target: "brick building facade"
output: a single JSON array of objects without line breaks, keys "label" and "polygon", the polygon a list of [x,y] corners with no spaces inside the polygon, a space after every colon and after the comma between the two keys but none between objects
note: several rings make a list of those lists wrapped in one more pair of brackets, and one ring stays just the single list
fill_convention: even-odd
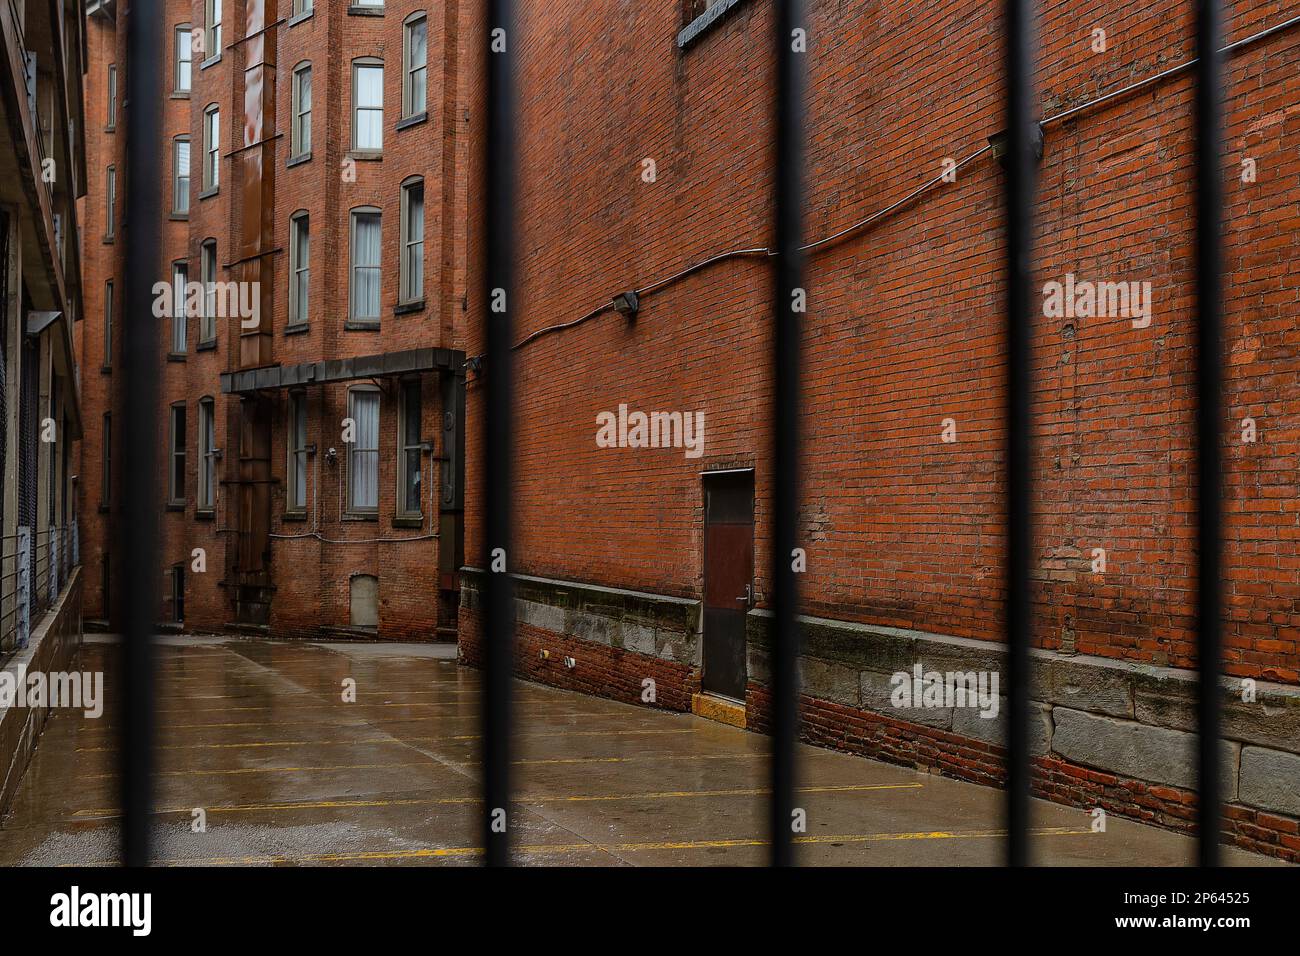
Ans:
[{"label": "brick building facade", "polygon": [[[159,440],[164,625],[197,632],[240,627],[286,637],[341,633],[414,640],[453,633],[459,553],[463,362],[455,341],[463,310],[465,190],[457,171],[463,120],[457,60],[458,6],[402,0],[350,6],[304,0],[168,0],[165,61],[157,87],[164,120],[162,246],[155,305],[161,385]],[[108,620],[103,584],[111,579],[109,496],[93,478],[82,489],[88,507],[105,502],[95,529],[87,529],[88,613]],[[125,31],[113,29],[130,10],[122,5],[91,21],[90,100],[101,102],[112,71],[121,79]],[[122,291],[121,262],[93,223],[84,233],[90,288]],[[124,164],[124,137],[96,121],[89,146],[95,177]],[[106,360],[95,408],[110,416],[120,389]],[[86,355],[105,351],[102,322],[86,333]],[[92,437],[83,451],[87,472],[102,456],[102,441]],[[105,192],[92,183],[88,205],[102,218]],[[129,465],[110,462],[117,479]]]},{"label": "brick building facade", "polygon": [[[88,420],[76,344],[87,303],[78,235],[82,228],[79,205],[87,184],[85,144],[86,109],[82,80],[85,63],[84,6],[80,0],[14,0],[0,5],[0,475],[0,687],[12,688],[28,674],[63,670],[74,658],[82,636],[78,527],[85,510],[78,505],[78,442]],[[8,809],[52,709],[47,698],[20,703],[11,693],[0,694],[0,816]]]},{"label": "brick building facade", "polygon": [[[710,711],[760,730],[766,726],[766,657],[771,493],[769,268],[772,113],[771,5],[758,0],[661,0],[642,4],[520,5],[518,289],[516,528],[510,570],[519,576],[520,671],[535,679],[643,704]],[[1003,611],[1003,174],[987,141],[1004,123],[1001,7],[849,2],[808,4],[808,241],[828,240],[810,251],[803,369],[804,738],[993,785],[1001,780],[1003,725],[957,708],[901,709],[891,700],[892,676],[913,670],[999,670]],[[1045,124],[1035,277],[1046,293],[1033,325],[1036,518],[1034,620],[1035,789],[1042,797],[1187,829],[1194,799],[1193,160],[1190,77],[1185,72]],[[1300,244],[1300,32],[1290,28],[1244,45],[1230,56],[1226,140],[1226,408],[1225,830],[1242,846],[1300,860],[1300,558],[1297,554]],[[1190,6],[1149,0],[1120,9],[1080,2],[1041,5],[1037,85],[1042,117],[1051,118],[1193,57]],[[479,502],[470,497],[460,625],[465,660],[479,661],[482,550]],[[698,446],[642,447],[635,413],[694,414]],[[1244,2],[1234,5],[1229,39],[1243,40],[1288,18],[1280,3]],[[1123,283],[1132,300],[1057,309],[1047,294],[1055,281],[1080,295],[1088,283]],[[829,239],[939,177],[934,187],[847,235]],[[470,428],[468,487],[481,487],[479,428]],[[642,293],[633,319],[606,305],[630,289]],[[482,410],[480,380],[471,374],[467,395],[472,426]],[[470,321],[466,354],[483,352],[482,323]],[[483,174],[482,136],[474,133],[470,168]],[[471,282],[469,316],[487,314]],[[748,587],[726,590],[739,567]],[[742,253],[682,272],[732,249]]]}]

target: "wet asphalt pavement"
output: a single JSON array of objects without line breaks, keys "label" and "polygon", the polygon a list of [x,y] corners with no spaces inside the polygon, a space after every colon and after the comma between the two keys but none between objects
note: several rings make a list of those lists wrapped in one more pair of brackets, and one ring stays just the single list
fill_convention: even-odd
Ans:
[{"label": "wet asphalt pavement", "polygon": [[[330,644],[188,637],[164,639],[159,648],[155,859],[160,864],[273,865],[471,865],[479,860],[477,769],[480,675],[457,664],[449,645]],[[669,713],[526,683],[516,684],[513,829],[516,863],[528,865],[760,865],[766,861],[766,738],[695,716]],[[801,747],[799,806],[807,811],[807,830],[796,849],[804,865],[998,865],[1002,859],[1001,793],[979,786],[812,747]],[[117,857],[117,793],[112,645],[90,637],[77,669],[105,670],[108,704],[103,717],[89,720],[77,711],[59,711],[50,719],[9,815],[0,826],[0,865],[114,864]],[[1034,856],[1038,864],[1172,866],[1192,864],[1196,845],[1188,837],[1114,818],[1098,833],[1086,811],[1034,801]],[[1225,849],[1226,863],[1266,866],[1271,860]],[[348,679],[355,680],[355,702],[343,701]]]}]

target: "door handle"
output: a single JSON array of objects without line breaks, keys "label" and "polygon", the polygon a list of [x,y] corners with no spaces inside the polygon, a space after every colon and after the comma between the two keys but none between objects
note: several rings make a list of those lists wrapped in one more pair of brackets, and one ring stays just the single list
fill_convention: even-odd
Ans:
[{"label": "door handle", "polygon": [[752,584],[746,584],[746,592],[743,596],[735,598],[737,601],[746,603],[747,605],[752,599]]}]

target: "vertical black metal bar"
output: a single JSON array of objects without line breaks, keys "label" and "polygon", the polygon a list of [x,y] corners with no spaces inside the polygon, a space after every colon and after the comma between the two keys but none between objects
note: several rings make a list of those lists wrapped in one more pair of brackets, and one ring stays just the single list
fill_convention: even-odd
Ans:
[{"label": "vertical black metal bar", "polygon": [[515,100],[513,63],[518,44],[511,0],[488,0],[488,27],[485,180],[485,318],[484,525],[488,564],[484,592],[484,667],[483,766],[485,862],[492,867],[509,863],[509,737],[511,676],[513,660],[514,603],[508,571],[511,559],[512,391],[512,323],[514,264],[512,236],[514,227]]},{"label": "vertical black metal bar", "polygon": [[1197,404],[1198,591],[1197,598],[1199,692],[1198,746],[1199,826],[1198,857],[1201,866],[1219,866],[1220,796],[1220,728],[1221,586],[1220,581],[1221,539],[1222,317],[1221,261],[1223,57],[1220,47],[1222,24],[1218,0],[1198,0],[1196,10],[1195,158],[1196,162]]},{"label": "vertical black metal bar", "polygon": [[1032,6],[1030,0],[1007,0],[1007,165],[1006,188],[1007,231],[1007,494],[1007,684],[1008,688],[1007,799],[1007,864],[1022,867],[1028,862],[1029,764],[1027,728],[1029,679],[1031,506],[1031,462],[1030,407],[1032,383],[1030,375],[1032,218],[1036,168],[1032,90]]},{"label": "vertical black metal bar", "polygon": [[120,556],[113,564],[121,569],[123,642],[122,647],[123,707],[121,752],[122,861],[130,867],[148,863],[150,846],[152,748],[154,724],[152,708],[153,654],[153,623],[158,604],[159,575],[157,529],[159,493],[156,442],[158,432],[158,326],[146,319],[154,314],[152,288],[161,265],[161,218],[159,182],[164,180],[158,144],[163,142],[161,101],[158,94],[163,74],[163,14],[158,0],[133,0],[127,15],[126,201],[131,212],[123,215],[126,318],[140,320],[121,322],[123,454],[119,460],[130,465],[130,479],[115,483],[122,501],[120,511],[110,502],[127,533],[114,534]]},{"label": "vertical black metal bar", "polygon": [[795,757],[798,716],[798,589],[792,554],[797,545],[799,486],[800,314],[805,310],[807,297],[802,285],[802,240],[804,92],[807,33],[802,0],[776,0],[776,38],[777,48],[775,189],[774,388],[773,436],[774,460],[773,558],[772,749],[771,845],[773,866],[792,866]]}]

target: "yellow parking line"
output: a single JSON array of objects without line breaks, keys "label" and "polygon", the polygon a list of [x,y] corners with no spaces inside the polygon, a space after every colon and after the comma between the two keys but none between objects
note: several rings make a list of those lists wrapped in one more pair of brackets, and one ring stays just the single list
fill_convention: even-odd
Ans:
[{"label": "yellow parking line", "polygon": [[[414,742],[464,741],[481,739],[481,734],[464,734],[463,735],[406,737],[399,739],[390,735],[379,738],[365,738],[350,740],[333,740],[313,741],[305,740],[159,745],[154,749],[161,750],[217,749],[239,749],[269,747],[321,746],[377,744],[402,745]],[[690,728],[668,730],[578,731],[516,735],[521,739],[598,736],[676,735],[696,733]],[[74,753],[117,752],[117,747],[88,747],[75,749]]]},{"label": "yellow parking line", "polygon": [[[414,798],[383,800],[339,800],[204,807],[206,814],[270,812],[318,809],[380,808],[413,806],[474,804],[480,802],[480,796],[450,798]],[[674,799],[728,796],[761,796],[771,793],[767,788],[692,791],[668,791],[626,794],[523,796],[512,798],[513,802],[526,805],[564,802],[607,802],[646,799]],[[854,785],[798,788],[797,792],[811,794],[906,789],[920,789],[921,783],[885,785]],[[73,812],[75,819],[115,819],[121,815],[114,809],[84,809]],[[155,815],[192,814],[193,807],[173,807],[154,810]]]},{"label": "yellow parking line", "polygon": [[[482,847],[431,847],[418,849],[393,851],[360,851],[308,855],[299,857],[277,856],[224,857],[157,861],[157,865],[176,866],[199,865],[237,865],[300,864],[477,857],[483,853]],[[595,843],[526,845],[513,848],[516,855],[536,854],[540,855],[592,851],[608,853],[731,848],[752,848],[769,846],[769,841],[758,837],[720,840],[637,842],[606,844]],[[887,842],[913,840],[956,840],[1000,838],[1006,836],[1006,830],[941,831],[803,836],[794,838],[794,843],[803,845],[843,843]],[[1032,829],[1031,834],[1037,836],[1095,835],[1093,830],[1057,827]]]},{"label": "yellow parking line", "polygon": [[[158,776],[192,776],[234,775],[264,773],[323,772],[342,770],[355,770],[392,769],[419,766],[433,768],[441,766],[454,767],[479,767],[478,761],[438,761],[431,757],[423,762],[365,765],[340,765],[336,766],[244,768],[216,770],[186,770],[158,771]],[[511,761],[515,765],[613,763],[640,762],[644,760],[726,760],[747,759],[762,755],[740,753],[736,754],[670,755],[653,755],[646,757],[613,757],[526,759]],[[117,778],[115,772],[81,777],[85,781]]]},{"label": "yellow parking line", "polygon": [[[308,726],[315,727],[327,726],[348,727],[380,726],[429,720],[424,717],[415,717],[367,720],[359,717],[355,723],[322,724],[320,720],[310,721],[273,722],[276,728]],[[212,729],[250,727],[265,727],[270,725],[268,721],[246,721],[242,722],[227,722],[184,724],[162,724],[159,728],[160,732],[188,729]],[[95,733],[116,734],[121,729],[117,726],[96,721],[96,726],[79,728],[78,734],[91,734]],[[439,715],[438,719],[443,721],[468,720],[478,722],[483,719],[480,713]],[[582,717],[603,716],[587,712],[548,714],[546,720],[555,720]]]}]

